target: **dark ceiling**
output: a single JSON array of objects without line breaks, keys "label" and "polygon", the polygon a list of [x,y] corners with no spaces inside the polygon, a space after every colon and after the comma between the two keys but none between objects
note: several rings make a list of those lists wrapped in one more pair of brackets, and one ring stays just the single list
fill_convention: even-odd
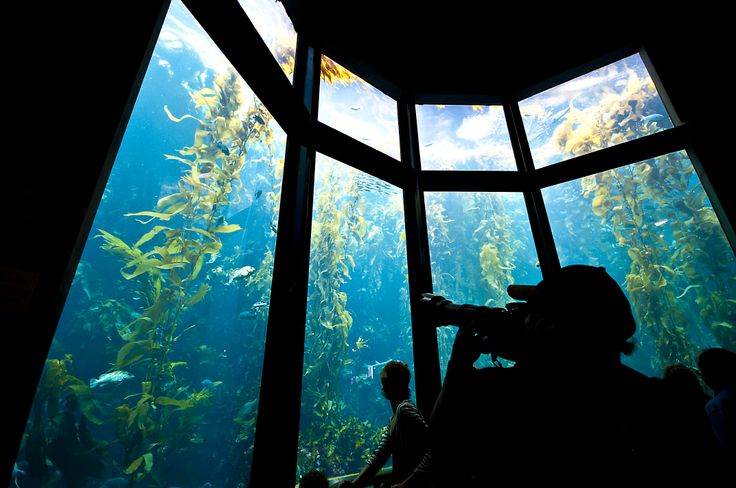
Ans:
[{"label": "dark ceiling", "polygon": [[429,2],[388,1],[282,0],[298,32],[354,69],[377,73],[383,79],[409,93],[492,94],[501,96],[517,94],[558,74],[572,70],[622,49],[635,49],[643,43],[658,47],[673,44],[673,49],[682,50],[682,38],[686,37],[689,46],[696,35],[686,35],[685,27],[708,16],[707,2],[692,6],[677,2],[620,0],[616,1],[573,0],[553,1],[528,0],[448,1],[436,6]]}]

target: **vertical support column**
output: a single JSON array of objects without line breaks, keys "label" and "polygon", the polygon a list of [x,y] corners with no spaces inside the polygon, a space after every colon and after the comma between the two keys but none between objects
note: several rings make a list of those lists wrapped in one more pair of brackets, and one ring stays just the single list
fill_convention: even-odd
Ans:
[{"label": "vertical support column", "polygon": [[548,217],[540,189],[534,177],[535,170],[531,153],[518,103],[514,102],[504,103],[504,110],[510,133],[513,150],[519,172],[524,175],[525,188],[523,192],[535,245],[543,275],[547,275],[551,272],[560,268],[559,258],[556,250]]},{"label": "vertical support column", "polygon": [[[308,148],[311,131],[311,121],[304,121],[297,129],[288,134],[281,197],[266,341],[254,445],[251,482],[250,486],[256,488],[293,486],[294,482],[298,440],[305,330],[315,158],[314,150]],[[294,88],[302,98],[306,107],[315,117],[319,82],[319,56],[300,38],[297,47],[295,63]]]},{"label": "vertical support column", "polygon": [[415,363],[415,377],[417,404],[427,420],[441,387],[438,349],[436,328],[428,323],[417,308],[417,304],[422,292],[432,292],[431,271],[424,199],[419,180],[420,165],[415,106],[403,100],[398,102],[399,128],[401,147],[401,161],[410,168],[408,181],[403,185],[403,191],[409,284],[412,327],[413,350]]}]

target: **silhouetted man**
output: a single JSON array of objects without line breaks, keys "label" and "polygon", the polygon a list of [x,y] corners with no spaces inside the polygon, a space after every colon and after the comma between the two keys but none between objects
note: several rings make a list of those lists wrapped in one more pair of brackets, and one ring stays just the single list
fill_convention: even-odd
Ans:
[{"label": "silhouetted man", "polygon": [[[629,340],[637,328],[626,296],[604,268],[579,265],[565,267],[533,286],[511,285],[508,290],[510,297],[528,302],[529,311],[523,323],[524,335],[522,358],[513,367],[476,369],[473,365],[481,353],[484,335],[481,328],[461,328],[456,337],[443,388],[432,415],[431,428],[435,487],[488,486],[501,482],[562,481],[606,482],[618,477],[629,478],[633,472],[655,466],[652,462],[668,448],[664,423],[661,380],[647,377],[620,363],[620,354],[630,354],[634,345]],[[489,329],[494,324],[482,324]]]}]

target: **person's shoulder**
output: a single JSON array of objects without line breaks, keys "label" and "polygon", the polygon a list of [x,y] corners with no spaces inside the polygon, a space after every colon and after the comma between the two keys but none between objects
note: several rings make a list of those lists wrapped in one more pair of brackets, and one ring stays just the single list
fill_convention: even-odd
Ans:
[{"label": "person's shoulder", "polygon": [[411,400],[407,399],[399,403],[396,410],[400,413],[404,412],[409,413],[419,412],[418,408]]}]

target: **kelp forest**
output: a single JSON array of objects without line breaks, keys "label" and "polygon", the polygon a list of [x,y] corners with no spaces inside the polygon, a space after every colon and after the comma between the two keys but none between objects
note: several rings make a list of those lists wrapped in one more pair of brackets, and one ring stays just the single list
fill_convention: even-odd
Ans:
[{"label": "kelp forest", "polygon": [[[183,7],[175,1],[154,51],[66,300],[26,426],[12,478],[16,485],[75,488],[209,488],[249,486],[277,236],[287,135],[193,19],[185,20]],[[299,441],[295,477],[316,468],[331,476],[359,472],[376,446],[392,413],[381,393],[380,370],[389,360],[404,360],[414,372],[403,190],[318,151],[315,162]],[[645,374],[656,376],[671,362],[695,366],[696,353],[709,346],[736,348],[736,260],[689,155],[682,150],[541,189],[561,264],[603,265],[628,294],[637,320],[636,352],[624,361]],[[455,302],[500,307],[511,301],[506,292],[509,283],[536,284],[542,275],[522,192],[445,192],[424,192],[433,291]],[[542,93],[519,103],[536,167],[557,163],[673,127],[646,69],[630,57],[595,75],[607,81],[595,96],[586,95],[590,79],[561,94]],[[376,113],[385,127],[365,136],[364,143],[377,146],[395,140],[380,131],[397,132],[395,112],[386,115],[370,85],[329,58],[322,57],[321,88],[335,92],[319,100],[347,101],[345,113],[333,107],[330,117],[362,130]],[[453,111],[457,137],[464,137],[468,155],[485,133],[479,125],[487,107],[473,106],[468,115]],[[437,328],[440,363],[443,373],[452,347],[454,328]],[[293,47],[281,46],[275,56],[289,76],[294,68]],[[511,150],[478,145],[483,155],[512,154]],[[434,146],[434,158],[449,142]]]}]

